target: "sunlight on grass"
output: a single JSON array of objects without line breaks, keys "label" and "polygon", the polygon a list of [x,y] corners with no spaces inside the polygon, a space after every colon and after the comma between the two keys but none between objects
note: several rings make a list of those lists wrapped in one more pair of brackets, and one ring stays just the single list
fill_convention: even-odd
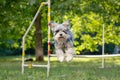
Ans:
[{"label": "sunlight on grass", "polygon": [[[74,56],[73,61],[77,62],[81,61],[86,62],[93,60],[100,60],[97,58],[92,59],[94,58],[75,58]],[[58,61],[57,58],[58,57],[50,57],[50,61]],[[48,59],[48,57],[46,56],[44,58],[46,62]]]},{"label": "sunlight on grass", "polygon": [[92,58],[74,58],[73,60],[77,62],[81,61],[86,62],[90,61]]},{"label": "sunlight on grass", "polygon": [[[101,65],[101,58],[74,58],[72,62],[64,62],[62,63],[58,62],[57,58],[55,57],[51,57],[51,64],[49,80],[119,80],[120,78],[119,73],[120,75],[120,69],[119,71],[120,65],[120,58],[118,57],[110,58],[106,58],[105,61],[105,68],[99,68]],[[21,73],[21,56],[8,56],[4,57],[1,57],[0,60],[0,71],[1,77],[0,75],[0,80],[40,80],[47,80],[46,74],[47,72],[46,68],[36,68],[32,67],[32,68],[25,67],[25,72],[23,76]],[[30,62],[33,64],[47,64],[48,57],[46,56],[44,57],[45,61],[46,62]],[[36,58],[32,56],[32,58],[33,58],[35,59]]]}]

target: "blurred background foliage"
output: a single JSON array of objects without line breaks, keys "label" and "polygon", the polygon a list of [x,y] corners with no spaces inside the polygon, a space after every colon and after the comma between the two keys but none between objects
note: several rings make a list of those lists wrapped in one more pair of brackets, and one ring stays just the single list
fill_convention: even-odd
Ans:
[{"label": "blurred background foliage", "polygon": [[[118,0],[51,0],[51,20],[60,23],[66,20],[70,20],[71,26],[71,30],[73,31],[75,39],[74,43],[76,52],[76,54],[101,54],[102,40],[102,31],[103,23],[105,26],[105,52],[109,54],[114,52],[114,50],[115,46],[119,46],[120,44],[120,1]],[[45,1],[47,0],[0,0],[0,55],[16,55],[21,54],[21,45],[22,37],[28,27],[34,16],[41,2]],[[44,6],[41,11],[42,19],[42,35],[43,45],[45,53],[46,53],[47,45],[47,6]],[[29,53],[34,53],[35,45],[35,27],[33,27],[30,31],[28,37],[27,35],[26,44],[26,52]],[[52,40],[52,35],[51,37],[51,42]]]}]

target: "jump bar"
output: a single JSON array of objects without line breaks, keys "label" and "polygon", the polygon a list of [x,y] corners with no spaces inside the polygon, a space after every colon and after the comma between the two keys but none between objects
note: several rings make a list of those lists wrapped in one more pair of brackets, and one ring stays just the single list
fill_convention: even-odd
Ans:
[{"label": "jump bar", "polygon": [[[48,65],[39,65],[31,64],[32,67],[48,67]],[[29,64],[24,64],[24,66],[29,66]]]},{"label": "jump bar", "polygon": [[[115,57],[120,56],[120,54],[109,54],[111,55],[105,54],[107,55],[74,55],[74,57],[75,57],[88,58],[96,58],[109,57]],[[56,55],[54,54],[50,54],[50,57],[56,57]]]}]

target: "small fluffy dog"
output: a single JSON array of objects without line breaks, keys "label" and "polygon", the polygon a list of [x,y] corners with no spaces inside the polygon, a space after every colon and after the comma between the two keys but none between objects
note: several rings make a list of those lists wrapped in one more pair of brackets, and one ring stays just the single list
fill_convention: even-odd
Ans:
[{"label": "small fluffy dog", "polygon": [[66,21],[61,24],[56,23],[54,22],[50,22],[51,30],[52,28],[54,42],[55,48],[57,50],[55,50],[57,57],[60,62],[63,62],[64,60],[64,58],[67,62],[72,60],[73,58],[74,51],[73,44],[74,38],[72,32],[70,30],[70,25],[69,21]]}]

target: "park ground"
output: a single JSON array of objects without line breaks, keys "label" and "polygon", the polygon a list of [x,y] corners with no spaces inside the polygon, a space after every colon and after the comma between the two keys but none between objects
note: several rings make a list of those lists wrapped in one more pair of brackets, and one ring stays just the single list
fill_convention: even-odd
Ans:
[{"label": "park ground", "polygon": [[[62,63],[58,62],[56,58],[52,57],[51,60],[51,64],[50,75],[47,79],[46,72],[47,72],[46,68],[31,68],[25,67],[25,72],[22,76],[21,71],[21,56],[8,56],[4,57],[0,57],[0,80],[120,80],[120,57],[106,58],[105,61],[105,68],[100,68],[101,66],[101,58],[73,58],[75,59],[71,62],[64,62]],[[45,61],[43,62],[34,62],[32,63],[41,64],[47,64],[47,57],[45,57]]]}]

